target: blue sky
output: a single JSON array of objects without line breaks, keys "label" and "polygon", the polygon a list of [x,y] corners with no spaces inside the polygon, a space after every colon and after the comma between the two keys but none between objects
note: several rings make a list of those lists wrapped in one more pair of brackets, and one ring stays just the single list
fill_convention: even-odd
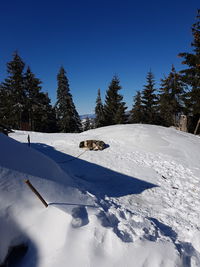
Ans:
[{"label": "blue sky", "polygon": [[199,1],[193,0],[144,1],[124,0],[103,0],[99,1],[93,0],[62,0],[53,1],[39,0],[6,0],[2,0],[0,8],[0,28],[1,32],[0,51],[0,82],[6,77],[6,63],[12,59],[13,52],[17,50],[22,58],[43,83],[43,91],[48,92],[51,99],[55,104],[57,83],[56,76],[61,65],[66,69],[72,95],[79,114],[93,113],[98,87],[101,91],[103,100],[105,93],[114,74],[119,75],[122,87],[121,93],[129,109],[132,107],[133,97],[137,90],[141,90],[146,82],[146,74],[151,69],[155,76],[158,89],[160,79],[170,71],[172,63],[178,70],[182,69],[181,59],[177,57],[177,53],[191,50],[190,44],[192,40],[191,27],[195,20],[196,12],[200,6]]}]

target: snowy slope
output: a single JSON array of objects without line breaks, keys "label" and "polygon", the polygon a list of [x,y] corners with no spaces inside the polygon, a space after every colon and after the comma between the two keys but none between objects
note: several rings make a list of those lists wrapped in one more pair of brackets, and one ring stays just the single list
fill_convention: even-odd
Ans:
[{"label": "snowy slope", "polygon": [[[148,125],[122,125],[105,127],[77,134],[49,134],[17,131],[11,134],[11,138],[1,135],[0,140],[0,234],[1,238],[0,249],[0,262],[4,259],[10,245],[26,241],[30,248],[24,259],[20,262],[18,266],[68,266],[72,267],[85,266],[151,267],[164,266],[200,266],[200,214],[199,210],[200,198],[200,179],[199,174],[200,152],[200,138],[174,129]],[[100,139],[107,143],[108,147],[104,150],[95,152],[82,150],[78,147],[79,142],[88,139]],[[23,180],[28,178],[39,190],[50,205],[46,210],[26,185]],[[28,133],[32,143],[30,148],[26,145]]]}]

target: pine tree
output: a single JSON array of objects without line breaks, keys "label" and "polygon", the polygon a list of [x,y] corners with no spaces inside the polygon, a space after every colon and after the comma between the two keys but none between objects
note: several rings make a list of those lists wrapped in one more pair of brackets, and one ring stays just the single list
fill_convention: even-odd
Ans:
[{"label": "pine tree", "polygon": [[160,113],[161,123],[164,126],[176,126],[179,116],[183,111],[183,102],[184,86],[180,76],[176,71],[173,65],[170,74],[165,79],[161,79],[161,85],[159,97],[159,109]]},{"label": "pine tree", "polygon": [[95,129],[96,128],[95,123],[95,118],[91,118],[90,121],[90,129]]},{"label": "pine tree", "polygon": [[57,92],[57,99],[56,108],[58,123],[61,131],[64,132],[72,132],[70,133],[76,132],[80,132],[82,127],[81,124],[80,118],[73,102],[72,96],[70,92],[68,79],[67,78],[65,74],[66,73],[63,67],[61,67],[57,76],[58,85]]},{"label": "pine tree", "polygon": [[122,101],[124,97],[117,92],[122,88],[119,84],[119,78],[116,76],[114,76],[110,84],[106,94],[104,109],[105,123],[103,124],[108,125],[110,125],[126,123],[127,119],[127,117],[125,113],[125,110],[128,108],[125,106],[125,102]]},{"label": "pine tree", "polygon": [[17,53],[15,53],[12,61],[7,64],[8,79],[7,77],[4,83],[1,84],[0,89],[0,121],[5,124],[13,128],[18,129],[27,129],[36,131],[40,131],[51,132],[56,130],[56,118],[55,109],[52,108],[48,95],[41,92],[41,81],[35,77],[35,75],[31,71],[29,66],[25,74],[24,73],[24,68],[25,64]]},{"label": "pine tree", "polygon": [[11,125],[10,118],[10,102],[10,98],[9,91],[4,89],[3,84],[0,84],[0,123],[5,125],[9,126]]},{"label": "pine tree", "polygon": [[47,132],[56,132],[57,130],[56,115],[55,110],[51,105],[50,100],[47,93],[45,93],[41,92],[41,82],[31,71],[29,66],[24,76],[24,80],[26,96],[26,108],[27,120],[29,124],[29,129],[34,131]]},{"label": "pine tree", "polygon": [[170,106],[171,101],[170,90],[171,90],[168,77],[165,77],[165,79],[161,79],[161,87],[159,91],[160,92],[159,97],[159,106],[160,124],[168,127],[174,125],[173,117],[173,113],[171,105]]},{"label": "pine tree", "polygon": [[37,116],[38,111],[40,114],[40,111],[42,103],[40,103],[41,95],[40,97],[41,85],[40,87],[41,81],[37,78],[36,78],[34,74],[31,71],[30,67],[28,67],[26,72],[24,76],[25,91],[26,95],[26,100],[27,120],[29,123],[29,129],[33,131],[35,130],[35,126],[34,128],[36,118],[40,120],[40,118],[41,117]]},{"label": "pine tree", "polygon": [[83,128],[84,131],[90,130],[91,128],[90,124],[90,120],[89,117],[86,117]]},{"label": "pine tree", "polygon": [[102,102],[101,97],[100,89],[98,89],[98,93],[96,101],[95,114],[95,128],[101,127],[104,126],[105,119],[104,116],[104,110]]},{"label": "pine tree", "polygon": [[144,87],[143,91],[142,92],[142,101],[144,117],[143,122],[149,124],[156,124],[158,123],[157,106],[157,97],[155,93],[156,89],[153,87],[155,86],[154,77],[153,73],[150,70],[147,75],[147,83]]},{"label": "pine tree", "polygon": [[141,100],[141,92],[139,91],[137,91],[135,96],[134,99],[134,103],[133,107],[131,111],[131,115],[130,122],[133,123],[142,123],[144,118],[143,112],[143,108]]},{"label": "pine tree", "polygon": [[188,86],[189,90],[187,94],[186,95],[186,99],[185,104],[186,102],[187,112],[188,114],[193,116],[193,124],[191,128],[192,133],[193,132],[197,122],[200,117],[200,9],[198,9],[197,13],[196,22],[192,25],[192,29],[193,41],[191,45],[193,48],[193,52],[191,53],[180,53],[179,56],[185,59],[182,63],[182,64],[188,65],[188,68],[181,71],[183,75],[183,80]]},{"label": "pine tree", "polygon": [[20,129],[25,115],[24,109],[25,107],[25,99],[26,99],[24,87],[24,81],[23,72],[25,64],[24,63],[20,57],[17,52],[15,52],[13,58],[13,60],[8,63],[7,66],[8,77],[5,81],[2,86],[4,91],[4,97],[6,94],[7,98],[7,102],[8,106],[7,108],[8,112],[7,116],[9,125],[17,129]]},{"label": "pine tree", "polygon": [[55,132],[57,131],[56,116],[55,108],[52,107],[50,99],[48,96],[48,93],[46,93],[40,92],[38,95],[38,104],[37,108],[34,112],[34,129],[35,131],[44,132]]}]

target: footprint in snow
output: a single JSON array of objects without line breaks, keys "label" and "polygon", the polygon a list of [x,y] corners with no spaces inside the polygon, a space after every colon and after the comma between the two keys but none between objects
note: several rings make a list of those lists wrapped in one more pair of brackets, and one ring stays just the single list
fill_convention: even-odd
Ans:
[{"label": "footprint in snow", "polygon": [[88,224],[89,222],[88,215],[87,211],[85,207],[76,207],[72,209],[72,221],[71,223],[72,227],[77,228],[81,227]]}]

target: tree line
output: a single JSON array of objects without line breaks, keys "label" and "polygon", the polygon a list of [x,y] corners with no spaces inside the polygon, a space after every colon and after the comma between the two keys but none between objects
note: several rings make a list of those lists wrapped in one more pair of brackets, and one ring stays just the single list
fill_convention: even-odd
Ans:
[{"label": "tree line", "polygon": [[99,89],[96,103],[96,107],[95,111],[96,115],[96,127],[99,127],[112,124],[123,123],[143,123],[167,126],[177,126],[181,114],[188,116],[188,130],[193,133],[198,121],[200,118],[200,9],[197,10],[196,22],[192,26],[192,30],[193,40],[191,44],[192,48],[192,52],[190,53],[185,52],[178,55],[179,57],[183,59],[182,64],[186,66],[183,70],[177,72],[172,64],[170,73],[161,80],[161,85],[158,91],[155,87],[155,80],[152,71],[147,72],[146,83],[143,89],[136,92],[134,97],[133,106],[129,114],[125,113],[126,108],[122,100],[122,96],[117,93],[121,88],[119,84],[119,80],[116,76],[113,79],[106,94],[105,104],[103,106]]},{"label": "tree line", "polygon": [[29,66],[27,67],[17,52],[15,52],[11,61],[7,63],[7,77],[4,81],[0,83],[0,122],[12,128],[17,129],[45,132],[79,132],[93,128],[117,124],[132,123],[143,123],[160,125],[165,126],[176,126],[179,118],[181,114],[185,114],[190,118],[189,123],[189,131],[193,132],[197,122],[200,117],[200,8],[196,17],[196,21],[192,26],[193,41],[191,45],[193,49],[191,53],[184,52],[178,55],[183,59],[182,63],[187,67],[177,73],[174,66],[172,66],[170,73],[161,80],[160,88],[156,90],[154,75],[152,71],[147,72],[146,83],[142,90],[137,91],[133,101],[133,106],[131,111],[127,112],[127,108],[120,91],[122,89],[119,78],[115,75],[112,79],[106,92],[105,99],[105,103],[102,102],[100,88],[97,93],[95,112],[95,118],[92,124],[88,117],[83,127],[80,118],[75,106],[64,67],[61,67],[57,75],[57,101],[53,107],[51,101],[47,93],[42,92],[41,82],[31,70]]},{"label": "tree line", "polygon": [[0,122],[14,129],[27,130],[45,132],[80,132],[82,129],[80,118],[77,112],[70,92],[69,83],[63,67],[61,67],[57,76],[57,103],[53,106],[51,105],[51,101],[47,93],[42,92],[41,82],[31,70],[29,66],[25,69],[25,64],[17,52],[15,52],[11,61],[7,63],[7,69],[8,77],[0,85]]}]

